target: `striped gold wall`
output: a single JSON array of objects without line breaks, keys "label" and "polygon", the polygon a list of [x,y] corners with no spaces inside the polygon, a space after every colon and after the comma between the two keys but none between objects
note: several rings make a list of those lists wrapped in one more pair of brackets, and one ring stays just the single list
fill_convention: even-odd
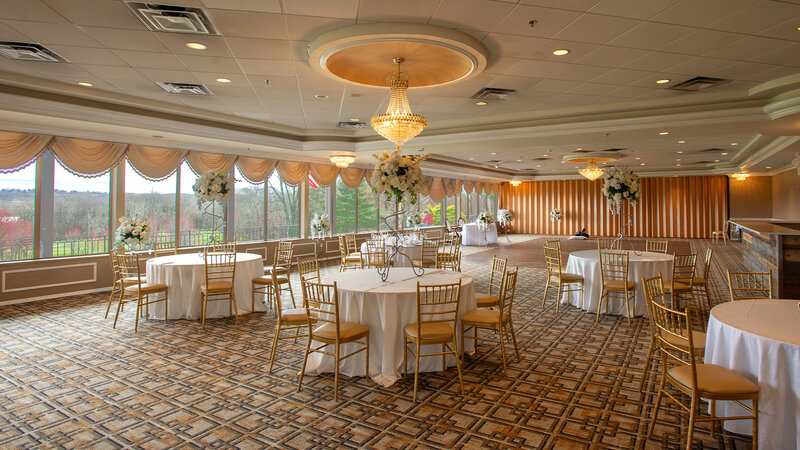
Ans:
[{"label": "striped gold wall", "polygon": [[[692,176],[679,177],[640,178],[641,196],[638,206],[628,208],[633,217],[633,225],[626,231],[626,235],[637,236],[679,238],[709,238],[712,231],[722,229],[728,217],[728,181],[726,176]],[[516,188],[504,182],[500,207],[509,209],[514,215],[513,230],[518,233],[573,235],[577,231],[585,227],[591,236],[614,235],[620,231],[619,216],[612,215],[608,212],[605,199],[601,194],[602,180],[578,180],[526,181]],[[549,212],[557,206],[563,211],[563,220],[558,224],[549,218]]]}]

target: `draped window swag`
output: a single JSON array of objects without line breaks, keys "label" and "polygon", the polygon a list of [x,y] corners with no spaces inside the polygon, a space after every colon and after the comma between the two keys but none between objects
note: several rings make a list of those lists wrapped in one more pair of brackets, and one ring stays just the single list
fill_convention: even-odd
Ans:
[{"label": "draped window swag", "polygon": [[[172,175],[185,159],[196,174],[204,173],[210,170],[228,172],[235,163],[243,177],[252,184],[259,184],[266,181],[276,170],[285,184],[297,186],[310,175],[319,185],[331,186],[339,176],[348,187],[357,187],[365,177],[371,184],[371,171],[357,168],[339,168],[333,165],[191,151],[109,142],[27,133],[0,131],[0,174],[18,171],[33,163],[46,149],[50,149],[64,168],[77,175],[85,177],[96,177],[108,172],[125,157],[138,174],[151,181],[160,181]],[[500,184],[424,176],[422,194],[429,196],[434,201],[441,201],[444,197],[458,194],[463,186],[464,191],[499,195]]]}]

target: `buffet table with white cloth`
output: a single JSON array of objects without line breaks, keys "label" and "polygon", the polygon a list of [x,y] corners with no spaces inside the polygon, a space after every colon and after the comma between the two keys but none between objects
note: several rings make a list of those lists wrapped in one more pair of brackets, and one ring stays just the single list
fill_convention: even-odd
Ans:
[{"label": "buffet table with white cloth", "polygon": [[[599,255],[599,250],[583,250],[570,253],[566,267],[566,272],[582,275],[584,279],[583,303],[579,291],[569,293],[569,298],[562,297],[561,304],[567,303],[580,308],[582,304],[585,311],[592,312],[597,312],[602,292],[602,280]],[[629,254],[628,280],[636,282],[634,312],[634,316],[648,316],[646,300],[642,283],[642,278],[650,278],[661,274],[666,282],[671,276],[673,256],[671,255],[652,252],[639,252],[639,254],[631,250],[622,250]],[[609,296],[609,313],[611,314],[627,316],[625,299],[620,296]],[[606,312],[604,307],[601,313]]]},{"label": "buffet table with white cloth", "polygon": [[477,223],[467,223],[462,226],[462,245],[471,246],[478,246],[498,243],[497,227],[495,223],[492,223],[485,226]]},{"label": "buffet table with white cloth", "polygon": [[[416,294],[417,282],[424,284],[451,284],[461,280],[462,286],[459,306],[458,317],[476,308],[474,289],[471,277],[462,273],[438,269],[427,269],[421,278],[414,275],[411,268],[391,268],[387,281],[382,282],[375,269],[345,271],[325,277],[325,283],[336,282],[339,292],[340,320],[367,325],[370,329],[370,376],[377,384],[389,387],[402,377],[404,330],[406,325],[416,322]],[[309,356],[306,373],[310,375],[334,371],[333,357],[317,353]],[[349,376],[364,376],[365,356],[363,352],[341,362],[340,373]],[[441,357],[423,357],[420,362],[421,371],[442,371]],[[345,344],[341,353],[346,354],[358,348],[355,344]],[[414,371],[414,357],[409,353],[408,366],[409,375]],[[474,350],[474,342],[470,340],[464,342],[468,352]],[[455,366],[455,358],[448,354],[447,367]],[[460,321],[457,325],[456,345],[460,345]],[[426,350],[440,351],[441,347],[437,345]],[[465,351],[459,348],[460,354]]]},{"label": "buffet table with white cloth", "polygon": [[[407,258],[398,252],[392,259],[394,267],[412,267],[412,260],[421,259],[422,249],[422,242],[418,239],[411,236],[401,236],[401,244],[403,245],[402,252],[410,258]],[[391,256],[392,252],[391,246],[395,243],[395,237],[391,236],[384,239],[388,254]],[[367,249],[366,242],[363,242],[360,247],[362,255],[366,255]]]},{"label": "buffet table with white cloth", "polygon": [[[763,450],[776,449],[800,448],[800,303],[796,300],[741,300],[717,305],[711,310],[706,339],[705,362],[720,365],[735,371],[759,385],[759,402],[758,447]],[[730,401],[718,401],[716,406],[717,416],[748,415],[744,409]],[[752,420],[734,420],[724,422],[725,428],[732,432],[747,435],[752,435]]]},{"label": "buffet table with white cloth", "polygon": [[[185,319],[196,320],[201,317],[201,295],[200,286],[205,283],[205,258],[197,253],[172,255],[149,259],[146,264],[146,277],[148,283],[160,283],[168,286],[169,319]],[[248,253],[237,253],[234,280],[234,289],[238,314],[251,313],[251,280],[263,274],[263,263],[261,255]],[[228,302],[213,301],[208,304],[207,318],[226,317],[230,314]],[[164,304],[162,302],[150,307],[150,315],[156,318],[164,319]],[[265,310],[262,302],[256,301],[256,310],[261,311]]]}]

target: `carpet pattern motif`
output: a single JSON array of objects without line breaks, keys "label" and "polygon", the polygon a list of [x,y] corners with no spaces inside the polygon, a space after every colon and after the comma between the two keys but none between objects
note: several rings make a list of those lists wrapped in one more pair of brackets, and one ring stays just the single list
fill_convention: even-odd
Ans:
[{"label": "carpet pattern motif", "polygon": [[[520,269],[514,314],[521,359],[509,358],[508,378],[502,375],[499,347],[483,343],[475,356],[467,358],[463,368],[466,393],[460,396],[454,367],[443,373],[422,373],[418,403],[413,403],[413,377],[386,389],[365,378],[340,378],[340,402],[333,402],[333,375],[306,377],[302,391],[295,391],[304,343],[281,342],[273,374],[267,374],[270,341],[275,322],[269,313],[243,316],[236,325],[232,319],[213,319],[201,331],[199,322],[150,320],[140,323],[139,333],[133,333],[133,310],[123,312],[116,330],[111,328],[112,318],[103,320],[107,296],[88,295],[0,307],[0,394],[4,400],[0,413],[0,448],[24,447],[249,448],[265,447],[430,448],[679,448],[684,446],[688,416],[671,403],[663,402],[653,439],[645,439],[657,387],[658,370],[652,370],[644,393],[638,390],[650,333],[646,319],[635,319],[629,327],[624,317],[604,316],[596,324],[594,316],[566,306],[556,315],[552,297],[541,307],[545,273],[541,268]],[[735,244],[715,245],[712,297],[724,298],[724,268],[741,266],[741,250]],[[695,434],[696,445],[705,448],[746,447],[749,440],[727,435],[712,437],[707,426],[700,425]],[[489,284],[485,266],[465,262],[463,270],[474,277],[479,290]],[[703,251],[710,241],[690,240],[693,250]]]}]

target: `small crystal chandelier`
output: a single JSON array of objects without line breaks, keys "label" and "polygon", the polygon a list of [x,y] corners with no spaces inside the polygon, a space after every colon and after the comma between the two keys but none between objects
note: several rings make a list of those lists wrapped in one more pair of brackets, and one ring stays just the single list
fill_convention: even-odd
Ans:
[{"label": "small crystal chandelier", "polygon": [[351,154],[340,153],[338,154],[334,154],[329,157],[330,161],[340,168],[346,168],[355,161],[355,156]]},{"label": "small crystal chandelier", "polygon": [[749,176],[750,178],[750,174],[745,172],[741,172],[737,173],[734,173],[729,176],[739,181],[745,181]]},{"label": "small crystal chandelier", "polygon": [[606,169],[599,168],[594,161],[589,161],[587,167],[578,170],[579,173],[586,178],[593,181],[603,175]]},{"label": "small crystal chandelier", "polygon": [[382,136],[395,144],[396,148],[400,149],[402,145],[419,134],[427,124],[427,119],[423,116],[412,113],[408,100],[406,92],[408,88],[408,74],[400,69],[400,65],[404,62],[404,58],[398,57],[393,60],[397,65],[397,71],[387,74],[387,81],[391,90],[390,100],[386,113],[372,117],[371,126]]}]

